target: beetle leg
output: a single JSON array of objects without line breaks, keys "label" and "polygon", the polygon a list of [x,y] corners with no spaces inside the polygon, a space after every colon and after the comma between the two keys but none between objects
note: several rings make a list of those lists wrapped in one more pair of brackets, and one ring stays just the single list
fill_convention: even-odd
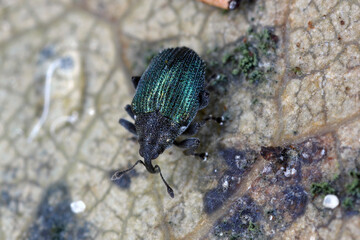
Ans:
[{"label": "beetle leg", "polygon": [[211,115],[210,115],[204,119],[205,122],[211,120],[215,121],[220,125],[224,125],[225,121],[225,118],[223,116],[219,117],[215,117]]},{"label": "beetle leg", "polygon": [[190,150],[190,149],[194,150],[199,146],[200,142],[201,141],[197,138],[189,138],[179,142],[175,140],[174,143],[174,145],[180,148],[184,148]]},{"label": "beetle leg", "polygon": [[199,109],[200,110],[204,108],[208,105],[209,101],[209,92],[205,90],[201,92],[199,96],[200,100],[200,104]]},{"label": "beetle leg", "polygon": [[198,157],[199,157],[204,161],[206,161],[208,157],[208,153],[206,152],[201,153],[197,153],[196,154],[195,149],[187,149],[189,150],[185,150],[184,153],[186,155],[192,155]]},{"label": "beetle leg", "polygon": [[125,107],[125,110],[132,119],[135,119],[135,116],[132,110],[131,105],[127,104]]},{"label": "beetle leg", "polygon": [[200,129],[207,121],[212,120],[217,122],[218,124],[223,125],[225,121],[224,117],[215,117],[211,115],[210,115],[203,120],[204,121],[199,122],[195,122],[191,123],[188,127],[182,134],[182,135],[186,135],[191,136],[197,133]]},{"label": "beetle leg", "polygon": [[203,153],[196,153],[195,151],[198,147],[200,143],[200,140],[197,138],[189,138],[180,142],[174,141],[174,145],[180,148],[184,148],[186,149],[184,152],[185,155],[190,155],[197,156],[203,159],[204,160],[206,160],[208,156],[208,154],[207,152]]},{"label": "beetle leg", "polygon": [[133,134],[137,136],[136,129],[135,125],[132,123],[124,119],[120,119],[119,122],[119,124],[123,126],[126,129]]},{"label": "beetle leg", "polygon": [[201,127],[205,124],[204,120],[203,122],[195,122],[191,123],[188,127],[182,134],[183,135],[187,135],[191,136],[197,133]]},{"label": "beetle leg", "polygon": [[141,77],[139,76],[133,76],[132,79],[131,78],[133,84],[135,88],[136,89],[138,85],[139,81]]}]

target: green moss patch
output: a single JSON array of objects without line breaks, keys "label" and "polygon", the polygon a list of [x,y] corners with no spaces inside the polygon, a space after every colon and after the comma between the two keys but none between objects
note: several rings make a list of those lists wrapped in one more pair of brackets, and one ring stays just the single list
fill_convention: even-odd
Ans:
[{"label": "green moss patch", "polygon": [[220,92],[224,90],[221,86],[223,86],[231,80],[244,80],[253,84],[259,84],[270,80],[271,78],[270,74],[274,72],[274,67],[276,56],[276,52],[278,37],[274,34],[273,30],[268,28],[256,30],[254,27],[248,30],[247,35],[240,38],[236,41],[219,49],[217,48],[207,52],[207,56],[205,58],[207,61],[208,75],[208,79],[210,79],[210,86],[220,86]]}]

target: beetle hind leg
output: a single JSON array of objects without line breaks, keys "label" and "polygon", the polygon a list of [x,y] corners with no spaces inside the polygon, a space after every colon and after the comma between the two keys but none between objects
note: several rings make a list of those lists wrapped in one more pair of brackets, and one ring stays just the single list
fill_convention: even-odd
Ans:
[{"label": "beetle hind leg", "polygon": [[179,142],[175,140],[174,143],[174,145],[180,148],[190,149],[194,149],[194,150],[199,146],[200,142],[201,141],[197,138],[188,138]]},{"label": "beetle hind leg", "polygon": [[182,148],[186,149],[184,152],[185,155],[191,155],[199,157],[203,159],[204,160],[206,160],[208,156],[208,153],[196,153],[195,151],[198,147],[200,143],[200,140],[197,138],[189,138],[179,142],[178,141],[174,141],[174,145],[180,148]]},{"label": "beetle hind leg", "polygon": [[211,120],[216,122],[220,125],[224,125],[225,121],[226,121],[225,117],[221,116],[222,117],[214,117],[213,115],[209,115],[208,117],[204,119],[205,122]]},{"label": "beetle hind leg", "polygon": [[186,135],[191,136],[197,133],[200,129],[205,123],[206,122],[194,122],[192,123],[188,126],[188,127],[182,134],[182,135]]},{"label": "beetle hind leg", "polygon": [[200,91],[199,100],[200,104],[199,109],[200,110],[206,107],[209,103],[209,92],[205,90],[201,92]]},{"label": "beetle hind leg", "polygon": [[224,125],[225,121],[225,118],[221,116],[222,117],[215,117],[211,115],[210,115],[203,120],[199,122],[195,122],[191,123],[188,127],[182,134],[182,135],[186,135],[190,136],[195,135],[206,122],[211,121],[209,120],[215,121],[220,125]]}]

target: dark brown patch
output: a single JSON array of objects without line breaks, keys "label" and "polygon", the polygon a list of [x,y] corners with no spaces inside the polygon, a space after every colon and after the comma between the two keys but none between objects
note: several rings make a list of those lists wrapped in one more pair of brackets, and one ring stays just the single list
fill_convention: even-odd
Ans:
[{"label": "dark brown patch", "polygon": [[287,188],[282,192],[278,195],[278,198],[276,202],[277,208],[279,210],[285,214],[285,213],[289,215],[291,217],[290,221],[295,219],[304,213],[305,211],[308,199],[308,195],[304,189],[299,185],[294,185],[296,186],[291,186]]},{"label": "dark brown patch", "polygon": [[215,225],[213,230],[213,234],[218,237],[232,239],[264,239],[264,235],[263,230],[258,221],[262,218],[261,210],[249,196],[243,196],[245,197],[238,198],[230,207],[229,211],[225,216],[218,219]]},{"label": "dark brown patch", "polygon": [[311,20],[310,22],[309,20],[308,25],[309,30],[310,29],[314,29],[314,26]]},{"label": "dark brown patch", "polygon": [[278,159],[283,160],[283,159],[286,155],[285,150],[286,152],[286,148],[278,147],[263,147],[265,146],[261,147],[260,155],[266,160],[270,161],[272,160],[276,160]]},{"label": "dark brown patch", "polygon": [[256,152],[252,150],[247,150],[241,151],[233,148],[229,148],[220,151],[220,155],[222,156],[226,163],[229,167],[219,179],[217,187],[209,190],[205,195],[203,200],[204,202],[204,212],[208,214],[212,213],[221,207],[227,199],[234,194],[236,190],[240,183],[241,178],[255,161],[258,156]]},{"label": "dark brown patch", "polygon": [[306,163],[310,163],[320,161],[326,158],[328,151],[326,144],[323,139],[319,138],[311,138],[306,141],[298,145],[297,146],[297,150],[299,151],[301,159]]}]

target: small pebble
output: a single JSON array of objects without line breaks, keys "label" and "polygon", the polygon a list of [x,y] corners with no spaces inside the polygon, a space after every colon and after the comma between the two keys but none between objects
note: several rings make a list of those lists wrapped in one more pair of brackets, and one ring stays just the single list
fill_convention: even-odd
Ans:
[{"label": "small pebble", "polygon": [[85,203],[83,201],[79,200],[79,201],[72,202],[70,205],[72,212],[76,214],[80,213],[84,211],[86,207]]},{"label": "small pebble", "polygon": [[335,208],[339,205],[339,200],[337,196],[335,195],[329,194],[327,195],[326,195],[323,201],[323,206],[326,208],[334,209]]}]

